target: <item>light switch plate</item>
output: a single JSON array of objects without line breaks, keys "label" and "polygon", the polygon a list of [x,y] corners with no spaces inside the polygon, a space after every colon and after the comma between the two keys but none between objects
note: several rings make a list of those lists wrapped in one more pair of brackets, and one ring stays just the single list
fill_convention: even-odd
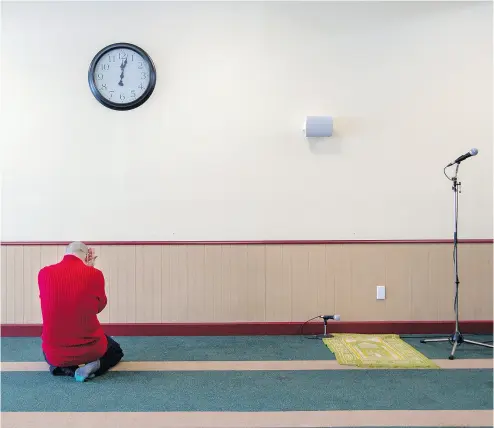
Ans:
[{"label": "light switch plate", "polygon": [[385,290],[385,286],[377,286],[377,300],[385,300],[385,294],[386,296]]}]

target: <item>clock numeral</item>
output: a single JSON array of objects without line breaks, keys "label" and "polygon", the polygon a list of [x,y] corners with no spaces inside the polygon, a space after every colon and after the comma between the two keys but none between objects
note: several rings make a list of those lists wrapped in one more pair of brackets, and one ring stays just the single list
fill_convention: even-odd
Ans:
[{"label": "clock numeral", "polygon": [[137,87],[142,90],[144,89],[144,85],[142,83]]},{"label": "clock numeral", "polygon": [[120,95],[120,100],[123,100],[121,101],[125,100],[125,96],[122,92]]},{"label": "clock numeral", "polygon": [[107,84],[102,84],[101,89],[102,90],[107,90]]},{"label": "clock numeral", "polygon": [[109,58],[109,62],[115,62],[116,60],[116,56],[114,55],[109,55],[108,58]]},{"label": "clock numeral", "polygon": [[110,65],[108,64],[104,64],[103,63],[102,68],[104,71],[108,71],[110,67]]},{"label": "clock numeral", "polygon": [[108,92],[110,93],[110,100],[112,98],[113,94],[115,91],[113,90]]},{"label": "clock numeral", "polygon": [[136,98],[135,90],[131,90],[131,96],[132,98]]},{"label": "clock numeral", "polygon": [[134,61],[134,56],[136,55],[132,54],[131,57],[131,61]]},{"label": "clock numeral", "polygon": [[142,61],[138,63],[138,69],[143,69],[143,62]]},{"label": "clock numeral", "polygon": [[103,76],[104,78],[103,74],[99,73],[98,75],[97,73],[97,79],[99,80],[103,80]]},{"label": "clock numeral", "polygon": [[146,79],[147,78],[147,74],[144,72],[142,72],[141,75],[141,79]]},{"label": "clock numeral", "polygon": [[119,59],[123,59],[127,58],[127,53],[123,52],[120,52],[119,55]]}]

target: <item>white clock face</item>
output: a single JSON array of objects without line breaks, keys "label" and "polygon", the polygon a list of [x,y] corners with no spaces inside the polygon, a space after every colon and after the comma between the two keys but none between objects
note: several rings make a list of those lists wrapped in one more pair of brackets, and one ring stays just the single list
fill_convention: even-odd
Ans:
[{"label": "white clock face", "polygon": [[94,73],[93,77],[96,88],[103,98],[114,103],[121,104],[127,104],[135,101],[143,95],[150,84],[150,65],[146,59],[136,52],[127,48],[119,48],[108,52],[100,58],[94,69]]}]

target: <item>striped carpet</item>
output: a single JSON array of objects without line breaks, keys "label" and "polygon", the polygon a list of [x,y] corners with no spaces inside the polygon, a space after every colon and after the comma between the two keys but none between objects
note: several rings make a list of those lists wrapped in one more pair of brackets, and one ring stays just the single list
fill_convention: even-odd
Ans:
[{"label": "striped carpet", "polygon": [[[451,346],[447,344],[420,344],[419,338],[404,338],[440,366],[441,370],[368,370],[338,365],[330,351],[319,341],[297,336],[246,336],[237,337],[117,337],[126,355],[122,363],[105,376],[83,384],[76,383],[73,379],[50,376],[42,357],[39,338],[3,338],[1,345],[1,428],[58,427],[144,427],[148,428],[187,427],[390,427],[493,427],[493,350],[465,344],[458,348],[456,361],[447,360]],[[492,342],[492,337],[476,336],[475,340]]]}]

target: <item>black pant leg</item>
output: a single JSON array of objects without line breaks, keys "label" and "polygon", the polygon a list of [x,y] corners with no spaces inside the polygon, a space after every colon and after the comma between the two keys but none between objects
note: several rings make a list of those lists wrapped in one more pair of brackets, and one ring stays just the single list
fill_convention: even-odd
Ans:
[{"label": "black pant leg", "polygon": [[48,361],[44,352],[43,351],[43,355],[45,360],[49,365],[49,370],[52,375],[57,376],[68,376],[73,377],[78,367],[79,366],[60,367],[54,366]]},{"label": "black pant leg", "polygon": [[118,364],[122,358],[123,358],[124,354],[119,344],[115,340],[108,336],[107,335],[108,345],[107,350],[105,354],[100,358],[100,369],[94,374],[97,376],[101,375],[108,371],[111,368]]}]

